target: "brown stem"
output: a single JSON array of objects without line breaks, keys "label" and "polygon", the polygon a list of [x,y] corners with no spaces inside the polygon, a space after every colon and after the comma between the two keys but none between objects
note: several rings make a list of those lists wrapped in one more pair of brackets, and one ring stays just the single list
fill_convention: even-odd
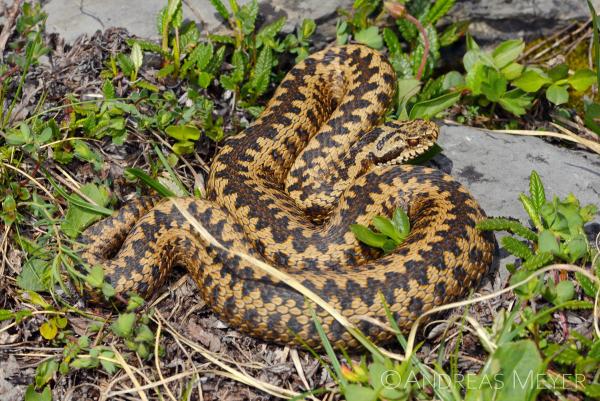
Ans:
[{"label": "brown stem", "polygon": [[419,20],[410,14],[407,10],[405,6],[399,3],[391,2],[385,2],[385,7],[391,15],[397,18],[404,18],[415,26],[419,31],[423,38],[424,44],[424,50],[420,65],[416,76],[417,80],[421,80],[425,69],[430,50],[430,43],[425,29]]},{"label": "brown stem", "polygon": [[19,68],[16,64],[15,66],[12,67],[3,74],[0,77],[0,84],[9,77],[13,75],[18,72]]}]

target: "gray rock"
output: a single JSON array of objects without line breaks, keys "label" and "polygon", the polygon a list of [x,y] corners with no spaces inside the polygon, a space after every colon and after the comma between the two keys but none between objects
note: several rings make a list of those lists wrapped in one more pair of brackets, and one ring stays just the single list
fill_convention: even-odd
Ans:
[{"label": "gray rock", "polygon": [[547,196],[557,195],[562,198],[570,193],[575,194],[583,204],[594,203],[600,207],[600,156],[585,151],[571,150],[551,144],[538,137],[521,136],[489,132],[465,126],[444,126],[438,142],[443,149],[442,154],[435,159],[442,169],[450,173],[470,189],[487,213],[492,216],[511,216],[524,220],[527,216],[518,200],[519,193],[529,191],[529,176],[532,170],[536,170],[544,183]]},{"label": "gray rock", "polygon": [[[575,20],[586,20],[590,18],[590,13],[586,1],[579,0],[458,0],[451,12],[451,19],[456,20],[471,20],[470,32],[478,39],[485,42],[497,42],[501,40],[518,37],[538,37],[554,33],[561,27]],[[592,0],[596,10],[600,12],[600,0]]]},{"label": "gray rock", "polygon": [[[123,27],[136,36],[148,38],[157,38],[156,17],[158,13],[166,4],[166,0],[153,0],[133,1],[111,0],[98,1],[88,0],[50,0],[43,8],[48,13],[47,28],[48,32],[58,32],[67,42],[72,41],[82,34],[92,35],[96,30],[111,27]],[[270,1],[262,0],[259,3],[261,17],[268,23],[282,16],[287,16],[287,23],[283,31],[290,32],[305,18],[311,18],[320,23],[335,20],[337,7],[350,8],[353,0],[326,1],[312,0],[301,1],[279,0]],[[225,29],[223,22],[209,0],[184,0],[183,5],[184,18],[198,22],[206,31],[215,32]],[[239,4],[245,4],[250,0],[238,0]],[[228,7],[229,1],[222,2]]]},{"label": "gray rock", "polygon": [[[521,192],[529,193],[529,176],[532,170],[536,170],[543,181],[548,199],[555,195],[562,198],[573,192],[583,205],[591,203],[600,207],[600,156],[585,151],[571,150],[551,144],[539,138],[488,132],[470,127],[458,126],[443,126],[438,143],[443,149],[442,153],[434,158],[433,163],[465,185],[480,204],[488,216],[514,217],[525,223],[529,219],[518,198]],[[595,238],[600,230],[600,216],[596,215],[595,220],[586,226],[589,239]],[[501,267],[512,260],[502,253]],[[500,276],[506,276],[506,271],[502,270]]]},{"label": "gray rock", "polygon": [[[586,2],[581,0],[530,0],[526,1],[506,0],[459,0],[451,12],[450,20],[472,20],[471,32],[478,39],[484,42],[494,42],[518,36],[523,37],[535,37],[551,33],[573,20],[585,20],[590,17]],[[131,33],[140,37],[157,38],[156,16],[160,9],[166,5],[166,0],[123,1],[119,0],[50,0],[43,6],[48,15],[47,27],[49,32],[57,32],[68,41],[72,41],[81,34],[93,34],[96,30],[111,27],[125,27]],[[259,0],[260,14],[268,22],[283,16],[287,17],[287,23],[283,31],[290,32],[305,18],[311,18],[317,21],[320,35],[329,37],[333,35],[338,8],[351,9],[354,0],[339,0],[331,1],[307,0],[303,1],[289,0]],[[207,31],[216,32],[225,29],[223,22],[212,6],[209,0],[183,0],[184,18],[196,21]],[[600,9],[600,0],[593,0],[594,4]],[[241,5],[250,0],[238,0]],[[228,7],[229,1],[223,3]]]}]

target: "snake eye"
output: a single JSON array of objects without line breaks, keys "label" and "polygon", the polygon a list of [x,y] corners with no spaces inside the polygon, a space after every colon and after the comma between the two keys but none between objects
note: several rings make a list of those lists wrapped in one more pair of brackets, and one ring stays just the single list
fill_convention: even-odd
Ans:
[{"label": "snake eye", "polygon": [[419,140],[415,138],[408,138],[407,141],[408,145],[412,147],[417,146],[419,144]]}]

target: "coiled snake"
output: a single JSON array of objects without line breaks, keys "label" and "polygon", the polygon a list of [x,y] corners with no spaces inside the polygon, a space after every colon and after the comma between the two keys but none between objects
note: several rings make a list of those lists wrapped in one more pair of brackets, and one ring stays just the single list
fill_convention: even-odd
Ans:
[{"label": "coiled snake", "polygon": [[[484,275],[492,260],[493,243],[489,234],[479,232],[474,225],[485,215],[467,190],[447,175],[434,169],[400,164],[427,149],[437,139],[437,125],[422,121],[380,123],[394,95],[395,75],[390,65],[380,54],[364,46],[352,45],[325,49],[305,59],[289,72],[256,122],[241,133],[227,140],[213,161],[207,183],[207,199],[179,198],[158,202],[141,199],[123,207],[111,217],[92,225],[81,237],[87,245],[82,258],[91,265],[102,264],[107,278],[119,293],[134,291],[146,297],[161,285],[173,265],[184,265],[199,287],[202,297],[212,310],[232,326],[261,339],[282,343],[295,343],[294,332],[313,346],[320,342],[310,316],[311,303],[285,283],[274,278],[247,261],[211,245],[199,235],[177,207],[184,209],[227,248],[255,256],[281,269],[326,300],[376,341],[388,340],[391,334],[357,317],[363,315],[386,320],[380,293],[391,307],[401,329],[407,330],[417,317],[425,311],[463,295]],[[406,241],[390,254],[382,255],[359,243],[348,227],[355,223],[369,225],[374,215],[391,215],[397,206],[405,209],[411,222],[411,232]],[[354,339],[323,310],[316,311],[335,346],[353,347]]]}]

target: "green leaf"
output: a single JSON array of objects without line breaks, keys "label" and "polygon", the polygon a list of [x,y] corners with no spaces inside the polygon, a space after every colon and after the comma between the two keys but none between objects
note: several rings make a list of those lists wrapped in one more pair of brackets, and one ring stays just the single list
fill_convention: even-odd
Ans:
[{"label": "green leaf", "polygon": [[551,253],[555,255],[559,253],[560,249],[559,250],[559,245],[557,240],[553,233],[549,230],[544,230],[539,233],[538,238],[538,248],[540,252],[546,252]]},{"label": "green leaf", "polygon": [[383,249],[387,240],[388,240],[387,236],[380,234],[374,232],[367,227],[363,225],[357,224],[353,224],[349,226],[351,230],[354,234],[357,239],[367,245]]},{"label": "green leaf", "polygon": [[579,234],[565,243],[565,247],[567,252],[570,257],[570,262],[574,263],[581,258],[588,254],[588,245],[584,234]]},{"label": "green leaf", "polygon": [[482,371],[477,377],[479,381],[470,383],[465,400],[469,401],[480,400],[497,400],[502,401],[525,400],[533,400],[538,391],[539,385],[537,381],[540,375],[545,372],[543,361],[534,342],[530,340],[519,340],[521,341],[508,342],[499,346],[492,355]]},{"label": "green leaf", "polygon": [[286,17],[284,16],[265,26],[260,30],[256,36],[256,44],[257,48],[263,45],[267,45],[273,48],[277,45],[276,44],[274,38],[282,29],[286,22]]},{"label": "green leaf", "polygon": [[46,261],[39,259],[31,259],[24,263],[21,271],[17,277],[17,284],[21,289],[31,291],[43,291],[48,290],[48,282],[50,274],[51,265]]},{"label": "green leaf", "polygon": [[58,333],[58,328],[54,320],[50,319],[42,324],[40,327],[39,331],[43,338],[50,340],[54,339]]},{"label": "green leaf", "polygon": [[165,131],[168,135],[174,138],[179,141],[195,141],[199,139],[201,135],[201,133],[199,129],[195,127],[186,125],[179,125],[175,126],[173,125],[166,128]]},{"label": "green leaf", "polygon": [[[100,219],[102,215],[98,213],[92,212],[89,208],[83,209],[79,203],[74,203],[73,200],[86,203],[79,195],[73,194],[69,200],[69,204],[65,218],[61,226],[64,233],[73,238],[80,234],[83,228]],[[107,186],[98,186],[92,183],[83,185],[79,191],[92,200],[98,205],[102,207],[107,206],[109,199],[109,192]]]},{"label": "green leaf", "polygon": [[534,225],[538,230],[542,230],[543,226],[541,221],[540,216],[534,205],[533,201],[527,196],[522,193],[518,196],[525,210],[528,214]]},{"label": "green leaf", "polygon": [[570,280],[563,280],[558,283],[555,288],[556,292],[556,297],[553,301],[554,305],[559,305],[573,299],[575,292],[575,288],[573,284]]},{"label": "green leaf", "polygon": [[253,33],[255,28],[256,19],[258,15],[258,4],[257,0],[253,0],[248,3],[243,5],[236,14],[237,19],[241,23],[242,31],[244,35],[249,35]]},{"label": "green leaf", "polygon": [[229,12],[222,2],[221,0],[210,0],[211,3],[215,9],[222,18],[227,21],[230,17]]},{"label": "green leaf", "polygon": [[143,62],[143,55],[142,50],[139,44],[137,42],[133,44],[133,45],[131,53],[131,59],[133,66],[134,70],[138,72],[141,67]]},{"label": "green leaf", "polygon": [[520,64],[516,62],[514,62],[501,69],[501,74],[502,72],[503,77],[509,81],[513,81],[515,80],[522,75],[524,69],[523,65]]},{"label": "green leaf", "polygon": [[553,84],[546,90],[546,96],[549,101],[556,105],[559,105],[567,103],[569,99],[569,94],[566,86],[562,86]]},{"label": "green leaf", "polygon": [[303,19],[303,20],[300,27],[300,40],[305,40],[311,37],[316,30],[316,24],[314,20],[312,19]]},{"label": "green leaf", "polygon": [[376,26],[370,26],[370,27],[363,29],[355,34],[355,39],[358,43],[362,43],[375,49],[381,49],[383,46],[383,39],[379,32],[379,28]]},{"label": "green leaf", "polygon": [[590,384],[585,384],[584,391],[584,392],[588,397],[595,398],[595,399],[600,398],[600,384],[598,383],[588,383]]},{"label": "green leaf", "polygon": [[448,109],[459,101],[461,97],[461,91],[454,91],[456,92],[451,92],[432,99],[416,103],[411,109],[409,117],[411,119],[429,119],[433,118],[440,113]]},{"label": "green leaf", "polygon": [[569,73],[569,68],[567,64],[566,63],[562,63],[555,66],[548,71],[548,75],[551,80],[555,82],[564,79],[568,77]]},{"label": "green leaf", "polygon": [[53,359],[49,359],[42,362],[37,366],[36,370],[35,381],[36,387],[40,388],[47,384],[53,377],[58,370],[59,365],[57,361]]},{"label": "green leaf", "polygon": [[437,0],[434,4],[429,10],[425,18],[425,22],[429,23],[429,24],[433,25],[440,19],[447,14],[454,5],[455,0]]},{"label": "green leaf", "polygon": [[387,218],[382,216],[375,216],[372,221],[374,226],[378,230],[383,234],[392,239],[396,244],[400,243],[403,239],[399,232],[397,232],[394,226],[391,221]]},{"label": "green leaf", "polygon": [[252,75],[249,85],[253,94],[259,96],[263,94],[267,91],[270,80],[270,76],[273,64],[273,58],[271,49],[267,47],[264,47],[259,54]]},{"label": "green leaf", "polygon": [[495,64],[497,68],[501,69],[505,67],[516,60],[522,53],[524,49],[525,45],[524,41],[521,39],[515,39],[513,40],[508,40],[502,43],[493,50],[492,56]]},{"label": "green leaf", "polygon": [[120,314],[116,321],[111,325],[111,330],[118,336],[122,338],[129,338],[133,334],[133,330],[136,320],[136,315],[133,313],[124,313]]},{"label": "green leaf", "polygon": [[600,104],[596,103],[591,103],[585,107],[585,111],[584,120],[586,127],[590,129],[598,135],[600,136]]},{"label": "green leaf", "polygon": [[532,252],[530,248],[523,242],[516,239],[512,237],[506,236],[501,239],[501,243],[503,247],[509,252],[514,255],[524,260],[528,259],[532,256]]},{"label": "green leaf", "polygon": [[[105,359],[101,359],[99,358],[100,363],[106,372],[112,375],[112,374],[116,373],[118,369],[116,365],[112,362]],[[104,358],[109,358],[114,359],[114,353],[111,351],[105,350],[100,353],[100,355]]]},{"label": "green leaf", "polygon": [[506,92],[499,101],[499,104],[506,110],[516,115],[516,116],[520,116],[526,113],[526,109],[531,106],[532,97],[526,94],[518,89],[517,89]]},{"label": "green leaf", "polygon": [[383,30],[383,38],[390,54],[397,54],[402,53],[401,45],[394,31],[389,28],[385,27]]},{"label": "green leaf", "polygon": [[464,76],[457,71],[449,71],[444,77],[442,88],[445,90],[451,90],[455,89],[460,90],[465,86],[465,80]]},{"label": "green leaf", "polygon": [[531,93],[535,93],[544,86],[552,82],[550,78],[544,73],[540,70],[536,69],[527,69],[521,76],[512,82],[512,85],[526,92]]},{"label": "green leaf", "polygon": [[581,92],[586,91],[589,87],[595,83],[596,79],[596,74],[592,70],[588,69],[580,69],[575,72],[572,76],[568,78],[568,83],[577,91]]},{"label": "green leaf", "polygon": [[531,200],[534,207],[537,212],[540,213],[543,205],[546,203],[546,199],[544,187],[540,177],[538,173],[533,169],[530,175],[530,183],[529,185]]},{"label": "green leaf", "polygon": [[397,231],[405,236],[407,236],[410,232],[410,223],[409,218],[405,211],[401,208],[396,208],[393,215],[392,223]]},{"label": "green leaf", "polygon": [[589,357],[596,360],[600,362],[600,339],[596,339],[589,351],[588,356]]},{"label": "green leaf", "polygon": [[576,271],[575,275],[577,279],[578,282],[587,296],[591,298],[595,298],[598,289],[595,283],[590,279],[586,276]]},{"label": "green leaf", "polygon": [[537,235],[532,231],[524,226],[518,221],[504,218],[489,218],[481,221],[477,223],[476,227],[481,230],[490,231],[508,231],[512,233],[520,236],[531,241],[537,241]]},{"label": "green leaf", "polygon": [[172,197],[176,195],[172,191],[156,180],[151,177],[142,170],[137,168],[126,168],[125,172],[132,175],[137,178],[156,191],[163,197]]},{"label": "green leaf", "polygon": [[530,257],[527,261],[522,264],[522,269],[530,271],[536,270],[547,265],[555,259],[552,253],[543,252],[533,255],[535,256]]},{"label": "green leaf", "polygon": [[343,390],[346,401],[374,401],[378,399],[376,391],[374,389],[357,384],[348,384]]},{"label": "green leaf", "polygon": [[90,269],[90,270],[86,277],[86,281],[91,287],[96,288],[101,288],[104,282],[104,272],[102,266],[96,265]]},{"label": "green leaf", "polygon": [[24,401],[52,401],[52,395],[51,390],[49,386],[45,386],[41,393],[36,392],[34,385],[29,385],[25,393],[24,397]]}]

